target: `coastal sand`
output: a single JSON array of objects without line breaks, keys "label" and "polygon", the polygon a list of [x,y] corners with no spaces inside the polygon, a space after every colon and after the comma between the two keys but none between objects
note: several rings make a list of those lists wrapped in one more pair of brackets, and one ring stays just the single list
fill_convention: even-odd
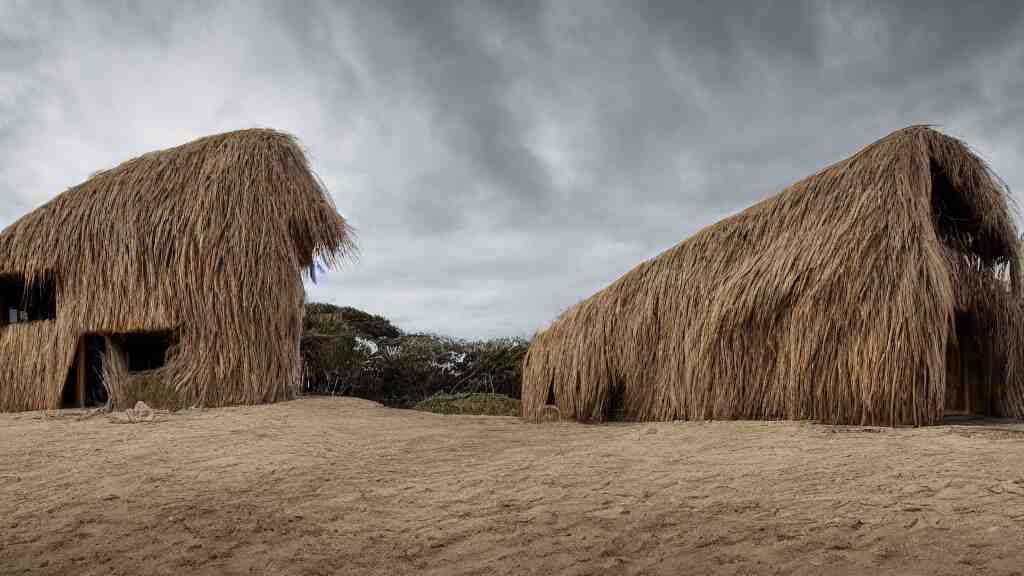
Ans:
[{"label": "coastal sand", "polygon": [[390,409],[360,399],[316,398],[265,406],[199,410],[160,415],[152,422],[125,424],[106,415],[79,411],[0,414],[0,574],[823,574],[1024,574],[1024,425],[978,422],[918,429],[884,429],[783,422],[711,422],[585,425],[573,423],[534,424],[508,417],[445,416]]}]

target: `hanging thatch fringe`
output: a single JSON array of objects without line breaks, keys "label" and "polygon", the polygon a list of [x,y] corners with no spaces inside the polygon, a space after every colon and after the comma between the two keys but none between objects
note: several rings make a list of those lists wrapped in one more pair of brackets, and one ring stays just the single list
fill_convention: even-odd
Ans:
[{"label": "hanging thatch fringe", "polygon": [[1009,212],[1005,187],[964,144],[922,125],[901,130],[741,213],[713,225],[624,275],[612,285],[570,309],[534,339],[524,364],[523,411],[526,417],[538,417],[551,396],[563,415],[581,420],[605,420],[612,397],[621,392],[625,418],[644,420],[691,419],[813,419],[836,423],[929,425],[942,417],[945,405],[947,345],[954,344],[956,312],[968,311],[992,342],[987,359],[994,413],[1024,417],[1024,393],[1017,363],[1022,349],[1020,304],[1007,287],[1012,276],[1015,292],[1019,285],[1017,233]]},{"label": "hanging thatch fringe", "polygon": [[[0,327],[0,411],[57,408],[80,337],[86,334],[108,335],[165,330],[175,333],[177,347],[159,377],[176,391],[179,405],[216,405],[275,401],[292,397],[299,391],[301,367],[299,349],[304,293],[301,275],[317,258],[330,266],[352,251],[351,234],[293,137],[270,130],[256,129],[211,136],[171,149],[150,153],[97,174],[29,214],[0,233],[0,278],[21,275],[29,287],[54,278],[58,311],[56,319]],[[126,396],[118,390],[109,390],[115,403]]]}]

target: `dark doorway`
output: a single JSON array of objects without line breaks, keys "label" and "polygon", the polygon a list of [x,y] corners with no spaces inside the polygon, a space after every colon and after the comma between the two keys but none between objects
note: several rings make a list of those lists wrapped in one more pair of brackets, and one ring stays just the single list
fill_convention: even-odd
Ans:
[{"label": "dark doorway", "polygon": [[102,406],[108,402],[108,393],[104,381],[104,361],[107,351],[105,341],[102,337],[94,335],[86,335],[81,337],[74,361],[64,387],[62,395],[62,408],[80,408]]},{"label": "dark doorway", "polygon": [[991,376],[987,361],[990,351],[986,350],[987,340],[982,337],[977,317],[966,313],[956,313],[955,318],[955,339],[951,337],[947,350],[947,367],[945,413],[949,415],[990,415],[992,411],[991,401],[992,395]]},{"label": "dark doorway", "polygon": [[605,421],[621,421],[625,420],[625,408],[624,387],[621,385],[612,385],[608,393],[605,408]]}]

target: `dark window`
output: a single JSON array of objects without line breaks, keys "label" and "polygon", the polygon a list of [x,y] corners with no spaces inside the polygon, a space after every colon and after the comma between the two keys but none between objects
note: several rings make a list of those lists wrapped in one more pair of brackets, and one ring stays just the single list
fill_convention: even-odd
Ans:
[{"label": "dark window", "polygon": [[6,276],[0,277],[0,325],[13,324],[45,320],[52,320],[56,318],[56,289],[53,275],[45,275],[31,285],[27,285],[23,276]]},{"label": "dark window", "polygon": [[971,232],[976,226],[976,222],[970,206],[965,202],[961,194],[954,187],[942,169],[933,161],[931,165],[932,189],[932,210],[936,228],[941,239],[948,242],[955,244],[959,247],[969,249],[972,240]]},{"label": "dark window", "polygon": [[123,351],[127,367],[130,372],[138,372],[162,368],[166,363],[169,350],[174,343],[173,333],[169,332],[148,332],[144,333],[120,334],[115,337],[118,346]]},{"label": "dark window", "polygon": [[1000,238],[984,231],[981,226],[982,220],[977,212],[977,207],[968,201],[964,194],[956,188],[941,166],[931,161],[931,203],[934,225],[940,240],[948,246],[961,252],[978,256],[987,261],[995,261],[1010,255],[1010,250]]}]

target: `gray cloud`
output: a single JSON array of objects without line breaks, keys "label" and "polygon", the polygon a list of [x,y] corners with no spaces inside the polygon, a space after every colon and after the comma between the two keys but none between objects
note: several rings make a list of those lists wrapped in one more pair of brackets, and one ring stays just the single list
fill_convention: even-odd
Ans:
[{"label": "gray cloud", "polygon": [[1017,2],[910,2],[894,4],[831,2],[726,3],[574,1],[493,2],[195,3],[186,5],[0,3],[0,227],[89,175],[133,156],[214,132],[252,126],[272,126],[298,135],[341,210],[358,228],[363,257],[309,288],[310,296],[389,315],[405,328],[471,337],[529,333],[642,260],[901,126],[928,121],[970,142],[1016,192],[1024,187],[1020,122],[1024,115],[1024,6]]}]

